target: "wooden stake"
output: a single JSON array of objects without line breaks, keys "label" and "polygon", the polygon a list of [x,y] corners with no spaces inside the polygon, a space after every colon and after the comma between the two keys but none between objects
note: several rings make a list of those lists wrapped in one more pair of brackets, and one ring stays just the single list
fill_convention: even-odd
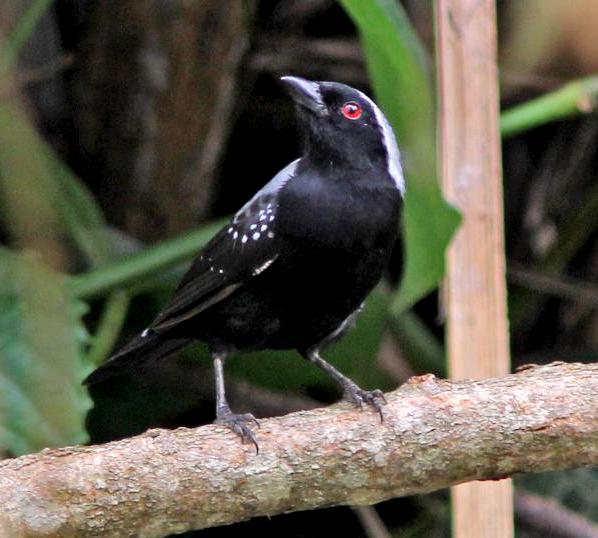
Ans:
[{"label": "wooden stake", "polygon": [[[462,211],[463,222],[447,255],[448,271],[444,293],[447,322],[447,341],[450,373],[453,378],[481,378],[505,375],[509,370],[508,323],[507,325],[500,140],[498,122],[499,104],[496,56],[496,17],[494,0],[437,0],[436,8],[440,141],[441,177],[447,199]],[[456,538],[511,538],[513,534],[512,485],[508,479],[497,482],[472,482],[452,488],[453,516],[453,533]]]}]

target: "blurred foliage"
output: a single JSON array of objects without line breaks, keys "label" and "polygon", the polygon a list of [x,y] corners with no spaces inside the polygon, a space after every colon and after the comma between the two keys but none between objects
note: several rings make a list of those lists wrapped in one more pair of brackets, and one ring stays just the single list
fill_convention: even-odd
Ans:
[{"label": "blurred foliage", "polygon": [[[10,102],[0,102],[0,195],[0,205],[3,209],[1,217],[8,230],[13,230],[16,241],[24,234],[29,238],[35,238],[35,246],[42,245],[52,232],[56,240],[69,237],[85,260],[86,264],[94,266],[105,262],[110,258],[111,248],[104,219],[95,201],[81,182],[55,155],[53,151],[35,130],[22,110]],[[32,247],[25,238],[25,246]],[[55,230],[47,230],[48,224]]]},{"label": "blurred foliage", "polygon": [[83,304],[71,298],[65,288],[63,276],[51,270],[34,255],[16,255],[3,248],[0,251],[0,448],[4,451],[17,455],[39,450],[45,447],[85,442],[87,435],[83,426],[84,416],[92,404],[80,381],[91,369],[83,358],[81,351],[87,335],[80,319],[85,309]]},{"label": "blurred foliage", "polygon": [[582,514],[592,521],[598,523],[598,485],[598,468],[580,468],[564,471],[550,472],[534,474],[528,474],[520,476],[515,479],[516,486],[538,494],[546,498],[552,497],[565,507]]},{"label": "blurred foliage", "polygon": [[63,275],[50,270],[48,263],[59,267],[65,261],[50,250],[66,236],[90,265],[106,260],[109,247],[101,230],[104,223],[93,199],[82,185],[56,157],[35,131],[19,108],[7,103],[0,103],[0,205],[6,208],[1,217],[16,243],[28,249],[38,247],[43,258],[15,255],[6,250],[2,250],[0,299],[2,303],[0,337],[0,366],[2,378],[0,393],[0,408],[8,429],[0,441],[0,449],[17,454],[38,450],[47,446],[60,446],[86,440],[83,424],[90,401],[79,381],[91,369],[84,357],[84,330],[79,319],[87,307],[69,294]]},{"label": "blurred foliage", "polygon": [[595,0],[577,0],[573,2],[565,2],[561,0],[527,0],[523,2],[514,0],[508,3],[505,10],[505,25],[510,30],[501,55],[503,69],[516,73],[524,73],[542,78],[566,75],[566,79],[594,73],[598,71],[598,52],[595,45],[594,33],[598,23],[598,9]]},{"label": "blurred foliage", "polygon": [[[77,177],[69,170],[37,132],[18,100],[11,94],[0,103],[0,218],[13,245],[38,252],[38,256],[14,254],[5,249],[1,250],[0,273],[0,416],[5,427],[0,438],[0,450],[20,454],[47,447],[84,442],[87,437],[83,424],[92,402],[79,381],[92,369],[83,352],[89,340],[80,319],[88,307],[70,294],[64,275],[52,270],[50,266],[63,271],[73,264],[96,266],[111,258],[111,247],[102,214],[93,198]],[[31,3],[2,51],[0,64],[2,73],[6,76],[22,44],[50,3],[45,0]]]},{"label": "blurred foliage", "polygon": [[[75,258],[77,263],[91,268],[106,262],[114,257],[111,241],[102,215],[95,201],[81,182],[55,154],[34,128],[22,109],[13,102],[1,102],[0,110],[0,205],[3,209],[0,217],[14,244],[40,254],[35,260],[3,252],[5,279],[1,294],[3,322],[0,332],[4,345],[0,347],[7,392],[0,390],[0,405],[10,417],[10,436],[0,440],[0,448],[18,454],[43,448],[85,441],[84,418],[91,404],[86,391],[80,386],[81,380],[92,368],[85,356],[87,345],[93,350],[96,340],[83,338],[79,318],[88,307],[73,296],[65,276],[51,271],[50,266],[64,270],[70,265],[69,260]],[[117,334],[102,334],[102,341],[115,341]],[[13,367],[20,362],[22,370]]]},{"label": "blurred foliage", "polygon": [[8,74],[16,62],[19,52],[30,37],[41,17],[45,14],[52,4],[54,0],[36,0],[29,3],[28,7],[18,21],[15,27],[4,43],[0,53],[0,78]]}]

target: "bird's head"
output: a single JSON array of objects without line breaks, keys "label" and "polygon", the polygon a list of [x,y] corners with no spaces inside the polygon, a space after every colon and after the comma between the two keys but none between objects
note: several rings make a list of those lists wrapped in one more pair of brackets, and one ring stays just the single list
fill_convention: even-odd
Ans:
[{"label": "bird's head", "polygon": [[298,115],[301,120],[307,153],[311,159],[324,165],[337,165],[348,166],[358,170],[382,170],[388,173],[400,191],[404,192],[404,183],[399,152],[393,131],[381,110],[371,99],[362,92],[342,83],[318,81],[312,81],[292,76],[285,76],[281,79],[297,106]]}]

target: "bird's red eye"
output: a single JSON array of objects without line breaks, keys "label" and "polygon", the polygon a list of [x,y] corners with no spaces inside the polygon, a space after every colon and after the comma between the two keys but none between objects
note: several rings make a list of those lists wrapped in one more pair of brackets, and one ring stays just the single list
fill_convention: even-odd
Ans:
[{"label": "bird's red eye", "polygon": [[356,120],[360,118],[362,114],[362,108],[355,102],[351,101],[344,104],[341,110],[344,117],[351,120]]}]

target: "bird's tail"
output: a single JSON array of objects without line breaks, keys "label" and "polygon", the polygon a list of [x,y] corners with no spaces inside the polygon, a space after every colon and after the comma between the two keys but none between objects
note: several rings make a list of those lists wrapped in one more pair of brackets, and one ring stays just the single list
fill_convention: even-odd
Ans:
[{"label": "bird's tail", "polygon": [[164,339],[154,333],[150,332],[143,336],[139,335],[130,342],[89,375],[83,382],[84,385],[92,385],[119,374],[124,371],[137,367],[146,361],[161,359],[171,354],[180,349],[189,343],[188,339],[180,339],[172,338]]}]

